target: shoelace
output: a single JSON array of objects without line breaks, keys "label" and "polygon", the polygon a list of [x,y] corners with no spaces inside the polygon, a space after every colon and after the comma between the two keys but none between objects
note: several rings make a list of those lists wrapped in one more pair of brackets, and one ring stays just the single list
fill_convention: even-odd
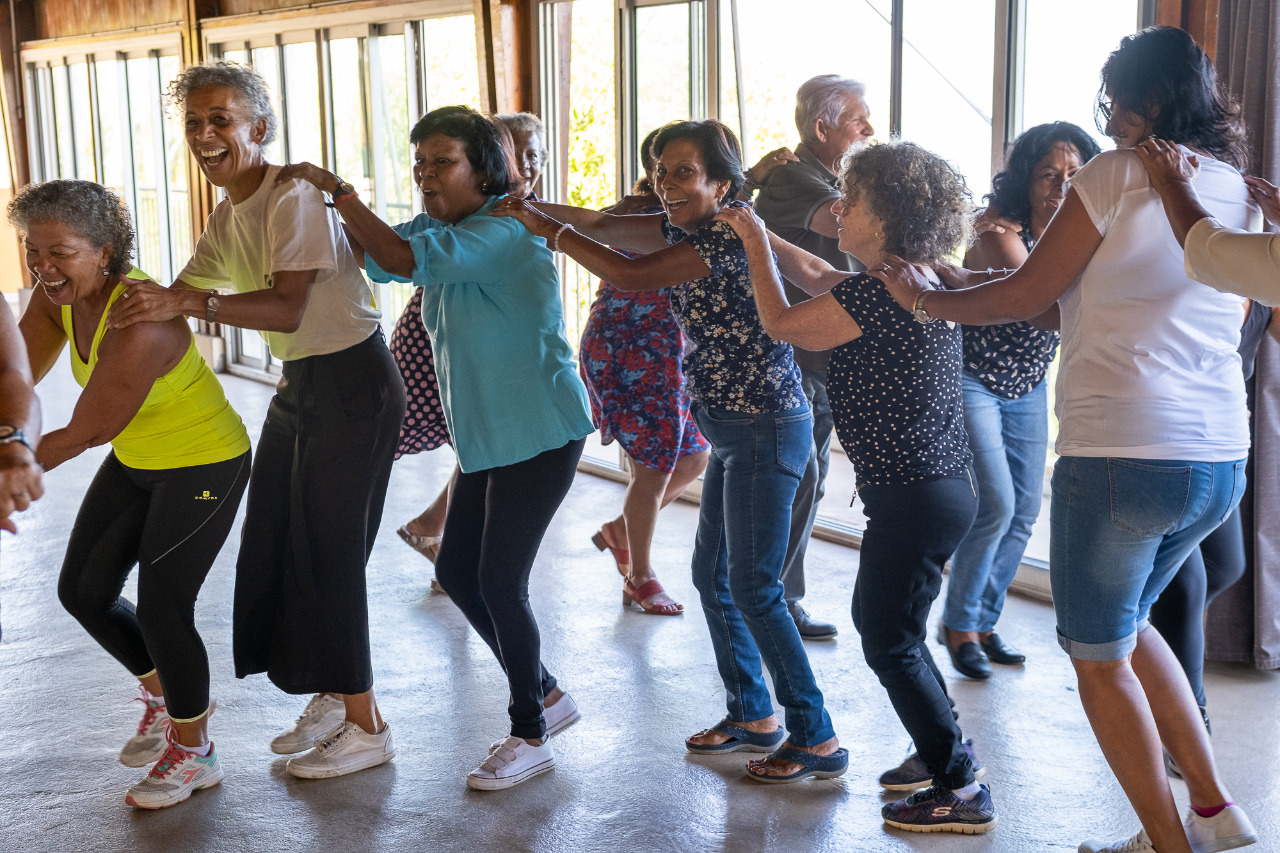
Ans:
[{"label": "shoelace", "polygon": [[151,769],[149,776],[158,779],[163,779],[173,770],[175,766],[183,761],[188,754],[174,739],[172,727],[166,729],[166,738],[168,746],[163,756]]},{"label": "shoelace", "polygon": [[153,704],[154,700],[149,697],[150,695],[145,688],[139,685],[140,696],[136,697],[133,701],[138,701],[144,703],[144,713],[142,719],[137,728],[137,735],[143,735],[153,725],[157,715],[166,708],[164,704],[159,705]]},{"label": "shoelace", "polygon": [[336,730],[328,735],[319,742],[315,747],[323,754],[337,746],[351,734],[351,728],[345,721]]},{"label": "shoelace", "polygon": [[321,697],[317,696],[310,701],[302,713],[297,719],[296,723],[301,724],[315,717],[320,717],[322,713],[319,708]]}]

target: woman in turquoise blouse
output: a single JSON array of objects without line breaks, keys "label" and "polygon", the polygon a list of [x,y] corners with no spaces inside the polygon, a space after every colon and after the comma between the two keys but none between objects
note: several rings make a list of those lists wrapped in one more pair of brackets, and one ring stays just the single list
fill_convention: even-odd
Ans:
[{"label": "woman in turquoise blouse", "polygon": [[426,214],[403,236],[377,218],[338,177],[309,163],[289,167],[281,177],[299,177],[332,194],[349,233],[365,251],[370,276],[409,279],[423,288],[423,321],[433,343],[443,409],[461,469],[450,503],[437,564],[437,579],[496,655],[507,675],[510,689],[511,732],[466,779],[470,788],[505,789],[555,766],[548,738],[578,719],[577,707],[541,663],[538,627],[528,603],[528,577],[542,537],[571,484],[586,438],[593,430],[586,393],[564,336],[558,279],[549,247],[514,221],[488,216],[493,204],[516,183],[492,121],[467,107],[444,107],[426,114],[414,129],[415,156]]}]

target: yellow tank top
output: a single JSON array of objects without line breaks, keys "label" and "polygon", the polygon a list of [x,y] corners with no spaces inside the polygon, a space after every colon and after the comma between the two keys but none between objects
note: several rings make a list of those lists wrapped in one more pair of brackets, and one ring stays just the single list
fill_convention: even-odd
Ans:
[{"label": "yellow tank top", "polygon": [[[217,378],[200,354],[191,335],[189,347],[180,362],[167,373],[156,380],[138,412],[111,444],[120,462],[132,468],[155,470],[216,463],[234,458],[250,449],[250,441],[240,416],[230,405]],[[87,363],[81,359],[76,346],[70,306],[61,306],[62,325],[71,343],[71,362],[74,378],[82,388],[86,386],[98,360],[98,348],[105,332],[107,312],[126,287],[122,282],[115,288],[94,334]],[[126,277],[145,280],[147,275],[134,267]]]}]

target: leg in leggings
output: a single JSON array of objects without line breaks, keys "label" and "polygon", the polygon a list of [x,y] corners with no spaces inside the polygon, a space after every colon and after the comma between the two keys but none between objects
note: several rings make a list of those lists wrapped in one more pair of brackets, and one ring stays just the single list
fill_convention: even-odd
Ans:
[{"label": "leg in leggings", "polygon": [[546,735],[541,709],[544,694],[555,688],[555,681],[541,664],[539,631],[528,600],[528,580],[542,537],[571,485],[585,442],[580,439],[516,464],[459,475],[446,518],[444,538],[437,565],[438,580],[496,656],[507,675],[510,688],[511,735],[533,741]]},{"label": "leg in leggings", "polygon": [[1204,614],[1206,608],[1218,594],[1239,580],[1245,570],[1245,560],[1242,527],[1238,508],[1220,526],[1208,535],[1186,560],[1152,607],[1150,620],[1169,646],[1187,675],[1198,704],[1203,708],[1208,704],[1203,685],[1203,671],[1205,651]]},{"label": "leg in leggings", "polygon": [[[59,583],[60,599],[87,631],[137,678],[156,670],[161,680],[170,717],[182,721],[200,716],[208,706],[208,662],[204,646],[194,626],[194,605],[199,590],[231,527],[248,477],[249,453],[224,462],[176,469],[144,470],[126,468],[112,454],[103,464],[82,505]],[[119,595],[134,562],[140,563],[137,609]]]}]

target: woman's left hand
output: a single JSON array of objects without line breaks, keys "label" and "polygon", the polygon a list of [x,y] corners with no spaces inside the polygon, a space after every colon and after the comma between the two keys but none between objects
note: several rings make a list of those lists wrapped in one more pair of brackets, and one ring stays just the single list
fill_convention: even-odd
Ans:
[{"label": "woman's left hand", "polygon": [[126,289],[112,306],[107,319],[108,328],[117,329],[139,322],[148,321],[163,322],[185,314],[183,307],[191,291],[169,289],[149,280],[129,280],[126,284]]},{"label": "woman's left hand", "polygon": [[767,153],[757,163],[747,170],[746,176],[752,180],[756,185],[762,184],[767,177],[773,170],[790,162],[799,162],[799,158],[786,146]]},{"label": "woman's left hand", "polygon": [[732,228],[745,245],[749,246],[764,243],[768,241],[767,231],[763,221],[759,218],[751,207],[738,202],[734,202],[722,208],[720,212],[715,215],[714,220],[725,222]]},{"label": "woman's left hand", "polygon": [[336,191],[339,180],[337,176],[327,170],[308,162],[282,166],[274,181],[276,185],[294,179],[304,180],[322,191],[331,194]]},{"label": "woman's left hand", "polygon": [[910,263],[894,255],[887,255],[881,266],[867,272],[883,281],[890,295],[904,310],[914,311],[916,301],[921,293],[935,289],[924,267]]},{"label": "woman's left hand", "polygon": [[508,195],[498,201],[488,214],[492,216],[514,218],[527,228],[533,235],[542,237],[549,241],[553,239],[561,223],[537,209],[528,200]]}]

